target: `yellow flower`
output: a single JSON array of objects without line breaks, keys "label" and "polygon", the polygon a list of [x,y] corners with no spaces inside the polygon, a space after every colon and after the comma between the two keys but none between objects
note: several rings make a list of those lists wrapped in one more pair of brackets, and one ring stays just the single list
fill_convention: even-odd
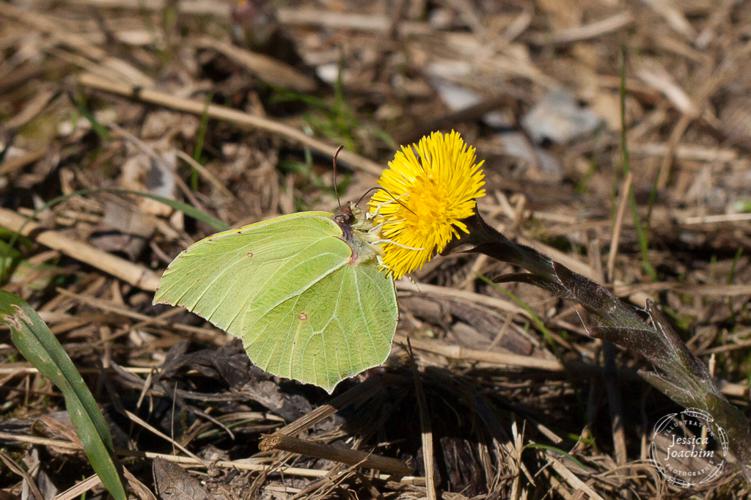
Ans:
[{"label": "yellow flower", "polygon": [[447,134],[435,132],[409,147],[402,146],[379,179],[380,188],[369,201],[369,210],[376,228],[380,226],[381,246],[383,253],[382,263],[393,277],[397,279],[420,268],[436,254],[442,252],[450,241],[461,236],[460,230],[468,234],[468,230],[462,220],[473,215],[476,207],[476,199],[485,195],[482,162],[476,162],[475,148],[466,145],[458,132],[453,131]]}]

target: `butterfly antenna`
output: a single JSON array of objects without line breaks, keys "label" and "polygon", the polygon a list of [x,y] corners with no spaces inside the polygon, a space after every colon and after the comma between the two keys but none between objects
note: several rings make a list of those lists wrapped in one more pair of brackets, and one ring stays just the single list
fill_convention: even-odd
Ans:
[{"label": "butterfly antenna", "polygon": [[359,206],[359,205],[365,197],[366,196],[370,193],[376,190],[381,189],[380,187],[372,187],[367,190],[363,194],[358,200],[355,204],[355,206]]},{"label": "butterfly antenna", "polygon": [[415,215],[418,215],[398,199],[391,193],[386,189],[382,187],[371,187],[359,198],[355,205],[359,207],[359,204],[364,198],[366,196],[371,192],[377,190],[382,190],[386,193],[397,203]]},{"label": "butterfly antenna", "polygon": [[339,211],[342,208],[338,191],[337,174],[337,158],[340,152],[344,148],[341,144],[336,150],[334,154],[332,159],[333,169],[333,186],[338,205]]}]

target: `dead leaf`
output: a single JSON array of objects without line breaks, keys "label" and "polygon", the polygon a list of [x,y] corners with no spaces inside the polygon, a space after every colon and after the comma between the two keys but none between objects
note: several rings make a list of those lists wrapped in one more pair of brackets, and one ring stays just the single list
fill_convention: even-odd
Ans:
[{"label": "dead leaf", "polygon": [[155,458],[152,463],[152,471],[156,488],[157,497],[161,500],[183,500],[206,499],[210,498],[208,493],[197,479],[191,476],[179,466],[175,464],[159,458]]}]

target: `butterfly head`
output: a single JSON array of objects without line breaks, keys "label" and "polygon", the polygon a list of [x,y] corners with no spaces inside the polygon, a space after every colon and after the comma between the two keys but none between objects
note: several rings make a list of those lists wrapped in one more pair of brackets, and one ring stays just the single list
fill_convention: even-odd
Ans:
[{"label": "butterfly head", "polygon": [[353,229],[361,231],[367,231],[369,228],[369,223],[362,209],[361,209],[355,204],[351,202],[339,208],[336,212],[333,218],[336,223],[340,226],[345,233]]},{"label": "butterfly head", "polygon": [[345,231],[350,228],[355,222],[355,217],[352,204],[348,204],[339,208],[335,214],[333,218],[336,223]]},{"label": "butterfly head", "polygon": [[377,238],[375,230],[373,232],[372,222],[360,208],[355,204],[351,202],[346,205],[339,208],[333,217],[334,222],[338,224],[342,231],[342,239],[347,242],[352,249],[354,255],[352,259],[354,263],[372,259],[377,257],[379,253],[379,248],[373,244]]}]

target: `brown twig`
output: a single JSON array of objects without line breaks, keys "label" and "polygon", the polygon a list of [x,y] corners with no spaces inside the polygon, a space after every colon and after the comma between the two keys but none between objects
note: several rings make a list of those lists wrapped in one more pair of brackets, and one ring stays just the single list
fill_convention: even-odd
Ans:
[{"label": "brown twig", "polygon": [[233,45],[207,36],[196,38],[194,43],[198,47],[212,49],[235,61],[263,80],[272,84],[302,92],[310,93],[316,89],[316,81],[300,72],[293,67],[280,61]]},{"label": "brown twig", "polygon": [[438,499],[436,485],[434,449],[433,444],[433,435],[428,405],[424,390],[412,349],[409,338],[407,338],[407,346],[411,361],[411,365],[414,382],[420,420],[422,452],[424,465],[426,484],[427,496],[429,500],[434,500]]},{"label": "brown twig", "polygon": [[28,485],[29,490],[32,497],[37,500],[42,500],[45,498],[37,486],[36,482],[24,468],[15,462],[12,458],[2,451],[0,451],[0,462],[4,463],[9,470],[22,477],[26,485]]},{"label": "brown twig", "polygon": [[464,360],[474,362],[482,362],[521,368],[558,372],[563,372],[566,368],[558,359],[547,359],[510,353],[474,349],[470,349],[459,345],[451,344],[444,344],[433,341],[417,339],[409,339],[403,336],[397,335],[396,342],[403,342],[409,341],[416,349],[441,355],[450,359]]},{"label": "brown twig", "polygon": [[622,184],[621,190],[621,194],[610,244],[610,248],[608,256],[606,282],[613,282],[615,279],[614,272],[615,266],[615,262],[618,250],[622,226],[632,184],[633,176],[631,172],[628,172]]},{"label": "brown twig", "polygon": [[411,470],[407,465],[396,459],[356,450],[303,440],[283,434],[273,434],[262,439],[259,445],[261,451],[281,450],[308,456],[335,461],[347,464],[380,470],[386,473],[402,476],[409,474]]},{"label": "brown twig", "polygon": [[[324,477],[330,474],[328,470],[298,468],[283,466],[274,466],[256,462],[252,460],[220,460],[210,463],[213,467],[256,472],[285,474],[299,477],[318,478]],[[0,432],[0,440],[11,442],[16,442],[81,451],[81,445],[73,442],[19,434]],[[170,455],[162,453],[115,449],[119,456],[147,458],[151,459],[160,458],[170,462],[181,464],[186,466],[205,467],[204,463],[191,457]],[[404,484],[423,485],[424,479],[419,477],[403,475],[398,481]],[[379,475],[378,478],[382,480],[394,480],[388,475]]]},{"label": "brown twig", "polygon": [[[79,77],[79,82],[82,86],[136,99],[145,102],[168,108],[201,116],[206,115],[212,119],[220,120],[279,136],[291,142],[302,145],[327,156],[333,156],[337,147],[314,138],[295,128],[276,121],[242,112],[228,107],[211,104],[207,106],[203,101],[182,98],[162,91],[115,82],[90,73],[85,73]],[[373,175],[380,175],[382,167],[376,163],[350,151],[342,151],[339,156],[340,160],[354,168]]]},{"label": "brown twig", "polygon": [[[615,349],[611,342],[604,340],[603,345],[604,366],[603,375],[608,397],[611,425],[616,462],[620,465],[625,464],[628,459],[624,426],[624,420],[621,394],[618,383],[617,371],[615,361]],[[618,209],[611,239],[607,265],[607,274],[604,281],[611,284],[614,280],[614,273],[616,257],[618,252],[621,233],[623,226],[623,221],[631,190],[633,177],[629,170],[622,184]],[[599,246],[595,245],[598,263],[599,261]],[[601,268],[599,279],[603,279]]]},{"label": "brown twig", "polygon": [[19,156],[7,159],[2,163],[0,165],[0,175],[7,175],[25,167],[26,166],[35,162],[44,157],[47,151],[43,149],[28,152]]},{"label": "brown twig", "polygon": [[29,237],[50,248],[57,250],[77,260],[118,278],[138,288],[151,291],[155,290],[159,282],[159,276],[151,270],[110,254],[81,241],[72,238],[56,231],[48,230],[13,211],[0,208],[0,226]]},{"label": "brown twig", "polygon": [[309,428],[328,417],[333,415],[338,411],[353,404],[361,402],[376,395],[381,386],[378,378],[370,378],[364,382],[356,385],[332,399],[327,403],[319,406],[310,412],[287,425],[277,430],[275,434],[281,434],[293,436]]},{"label": "brown twig", "polygon": [[599,37],[624,28],[631,24],[634,20],[633,16],[628,12],[624,11],[616,14],[607,18],[596,21],[589,24],[561,30],[548,34],[533,36],[532,39],[534,43],[541,45],[546,44],[561,45],[594,38]]}]

